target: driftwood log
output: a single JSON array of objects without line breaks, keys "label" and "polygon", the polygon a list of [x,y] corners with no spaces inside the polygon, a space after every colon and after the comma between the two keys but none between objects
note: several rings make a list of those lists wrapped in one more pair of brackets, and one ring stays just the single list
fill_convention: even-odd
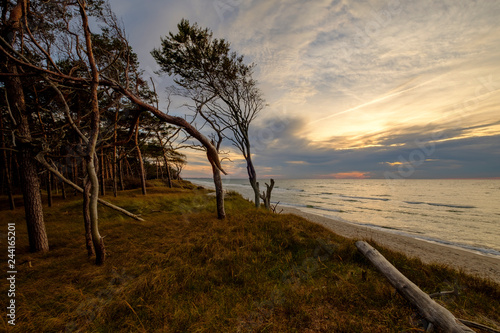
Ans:
[{"label": "driftwood log", "polygon": [[392,286],[407,300],[418,309],[421,314],[431,323],[445,332],[461,333],[474,331],[465,326],[446,309],[434,301],[424,292],[408,279],[400,272],[383,256],[375,249],[364,241],[358,241],[355,245],[362,254],[369,259],[372,264],[387,278]]}]

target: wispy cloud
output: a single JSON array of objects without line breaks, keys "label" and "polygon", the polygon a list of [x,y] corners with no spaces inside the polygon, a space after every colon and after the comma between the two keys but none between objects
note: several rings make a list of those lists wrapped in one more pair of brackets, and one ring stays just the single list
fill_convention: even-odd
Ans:
[{"label": "wispy cloud", "polygon": [[[433,142],[436,151],[415,169],[414,177],[447,175],[445,171],[447,166],[457,175],[498,175],[500,168],[498,143],[494,141],[500,134],[498,107],[500,99],[500,27],[497,22],[500,15],[500,2],[484,0],[473,1],[391,0],[352,1],[340,0],[289,1],[265,0],[239,1],[222,0],[154,1],[146,6],[136,0],[112,0],[113,4],[125,21],[132,45],[139,54],[141,62],[154,68],[149,51],[159,44],[160,37],[174,30],[182,17],[212,29],[215,36],[228,39],[236,51],[257,64],[255,75],[270,107],[264,110],[254,125],[255,161],[261,173],[304,176],[360,173],[376,177],[382,176],[384,171],[400,167],[418,147],[416,141]],[[203,158],[189,155],[191,172],[201,172],[204,163]],[[237,160],[230,166],[232,172],[245,176],[244,164]],[[269,127],[270,121],[284,126]],[[436,139],[436,133],[447,134]]]}]

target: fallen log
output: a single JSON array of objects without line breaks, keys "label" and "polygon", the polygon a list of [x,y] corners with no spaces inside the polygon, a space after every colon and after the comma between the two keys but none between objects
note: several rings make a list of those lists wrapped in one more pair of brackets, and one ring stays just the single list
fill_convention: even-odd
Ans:
[{"label": "fallen log", "polygon": [[364,241],[358,241],[355,245],[362,254],[369,259],[372,264],[387,278],[391,285],[423,315],[427,321],[446,332],[461,333],[474,331],[465,326],[446,309],[431,299],[428,294],[423,291],[400,272],[383,256],[375,249]]},{"label": "fallen log", "polygon": [[[60,178],[63,182],[67,184],[79,192],[82,193],[85,191],[83,189],[66,178],[55,168],[48,163],[44,158],[42,153],[39,153],[35,158],[38,162],[55,175]],[[145,220],[134,214],[122,208],[112,204],[99,198],[98,197],[98,202],[101,204],[119,212],[132,218],[139,221],[144,222]]]}]

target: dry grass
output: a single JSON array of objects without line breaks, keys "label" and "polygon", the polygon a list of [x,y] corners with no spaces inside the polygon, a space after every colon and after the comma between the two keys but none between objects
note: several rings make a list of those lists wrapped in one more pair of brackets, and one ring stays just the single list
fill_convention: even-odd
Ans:
[{"label": "dry grass", "polygon": [[[6,221],[17,221],[17,326],[9,327],[3,314],[1,326],[13,332],[407,332],[423,331],[421,323],[414,311],[355,248],[354,242],[336,235],[299,217],[288,215],[275,215],[255,209],[238,195],[232,194],[226,201],[228,217],[224,222],[215,218],[215,200],[199,189],[153,187],[145,198],[138,190],[120,192],[118,199],[108,195],[106,199],[144,217],[146,222],[132,220],[107,209],[100,209],[100,224],[109,256],[104,266],[98,268],[86,256],[81,215],[81,200],[71,196],[66,201],[56,197],[53,207],[44,209],[51,250],[45,255],[29,253],[23,209],[0,211],[4,231]],[[495,327],[500,326],[500,287],[494,283],[477,279],[441,266],[429,266],[376,246],[392,263],[426,292],[459,288],[460,296],[447,296],[437,300],[458,316]],[[21,262],[31,261],[32,267]]]}]

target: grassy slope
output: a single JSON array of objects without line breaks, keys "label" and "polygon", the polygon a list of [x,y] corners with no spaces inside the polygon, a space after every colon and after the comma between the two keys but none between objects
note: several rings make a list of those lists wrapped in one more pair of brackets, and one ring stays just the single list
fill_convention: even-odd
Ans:
[{"label": "grassy slope", "polygon": [[[278,215],[256,210],[238,195],[233,194],[226,200],[228,219],[220,222],[215,216],[215,200],[202,190],[150,188],[148,196],[143,197],[138,190],[122,192],[117,199],[107,195],[106,199],[146,218],[147,222],[139,222],[122,216],[106,208],[100,210],[101,234],[106,236],[105,242],[109,256],[104,266],[98,268],[86,256],[81,215],[81,200],[71,197],[65,201],[57,198],[53,207],[44,209],[51,250],[47,255],[29,254],[23,209],[0,211],[3,230],[7,221],[17,221],[17,324],[11,332],[328,332],[418,332],[422,326],[413,310],[356,249],[353,241],[336,235],[299,217],[288,215]],[[437,300],[459,317],[498,327],[500,319],[500,286],[437,266],[430,266],[377,247],[391,262],[425,291],[429,293],[460,287],[460,295],[443,297]],[[2,315],[1,327],[7,328],[6,317]]]}]

